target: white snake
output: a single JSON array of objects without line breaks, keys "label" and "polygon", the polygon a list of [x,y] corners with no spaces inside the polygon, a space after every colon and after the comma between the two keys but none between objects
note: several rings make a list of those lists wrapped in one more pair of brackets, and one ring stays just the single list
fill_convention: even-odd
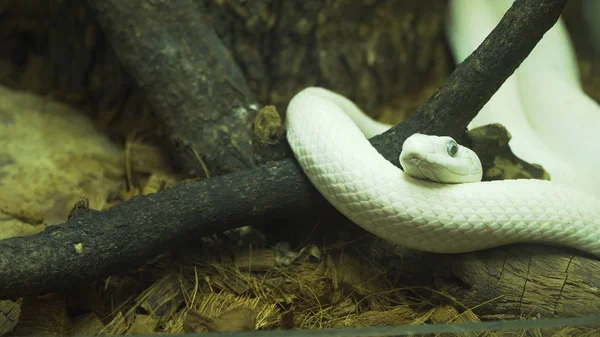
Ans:
[{"label": "white snake", "polygon": [[[538,242],[572,247],[600,257],[600,199],[564,183],[528,179],[485,182],[448,183],[441,169],[456,160],[449,150],[455,143],[445,137],[413,135],[403,144],[401,162],[407,173],[394,166],[379,154],[366,139],[387,130],[390,126],[373,121],[348,99],[322,88],[308,88],[295,95],[288,105],[286,123],[288,141],[298,162],[313,184],[335,208],[361,227],[393,243],[414,249],[440,253],[457,253],[473,251],[519,242]],[[424,170],[411,168],[413,163],[426,163],[426,159],[432,159],[437,165],[423,175],[443,182],[435,182],[407,175]],[[457,177],[472,174],[466,181],[480,180],[481,174],[476,171],[456,171],[458,164],[451,175]],[[458,146],[458,154],[469,156],[470,150]]]}]

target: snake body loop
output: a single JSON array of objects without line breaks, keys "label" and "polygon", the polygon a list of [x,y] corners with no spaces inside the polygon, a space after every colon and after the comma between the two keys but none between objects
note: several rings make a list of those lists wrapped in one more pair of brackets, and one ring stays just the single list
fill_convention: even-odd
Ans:
[{"label": "snake body loop", "polygon": [[[288,105],[286,123],[288,141],[299,164],[314,185],[332,205],[355,223],[376,235],[408,248],[439,253],[458,253],[474,251],[518,242],[539,242],[571,247],[600,256],[600,200],[563,184],[539,180],[511,180],[454,184],[438,183],[409,176],[382,157],[371,145],[351,117],[355,112],[353,102],[320,88],[307,88],[295,95]],[[385,130],[385,125],[379,124],[379,132]]]}]

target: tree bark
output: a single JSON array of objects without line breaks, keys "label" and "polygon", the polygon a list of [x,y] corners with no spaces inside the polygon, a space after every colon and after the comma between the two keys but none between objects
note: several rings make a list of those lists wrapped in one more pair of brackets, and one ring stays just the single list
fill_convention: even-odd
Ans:
[{"label": "tree bark", "polygon": [[[197,4],[191,0],[171,1],[167,0],[147,1],[87,0],[121,62],[133,76],[143,91],[168,132],[173,153],[188,175],[206,177],[234,172],[253,167],[264,162],[252,143],[252,124],[260,108],[257,100],[250,90],[243,75],[212,27],[204,22]],[[278,151],[278,158],[284,158],[284,146],[271,146],[268,151]]]},{"label": "tree bark", "polygon": [[471,310],[480,317],[493,317],[517,318],[525,316],[558,317],[594,316],[600,315],[599,291],[600,287],[600,262],[597,258],[581,252],[566,248],[552,247],[540,244],[515,244],[464,254],[438,254],[422,252],[387,246],[379,239],[364,242],[363,252],[370,247],[377,247],[376,255],[381,256],[382,264],[390,266],[389,279],[400,278],[403,283],[427,294],[429,289],[435,289],[442,292],[443,296],[434,296],[464,308]]},{"label": "tree bark", "polygon": [[[36,235],[12,238],[0,242],[0,298],[34,295],[70,288],[100,277],[124,271],[134,267],[168,247],[182,242],[187,238],[210,234],[245,225],[271,221],[275,218],[305,215],[316,205],[323,205],[324,201],[313,188],[293,159],[288,158],[261,167],[192,183],[184,184],[154,195],[140,196],[101,213],[78,208],[64,225],[54,226]],[[404,122],[372,140],[374,147],[397,166],[400,146],[405,139],[415,132],[445,134],[461,139],[467,124],[524,59],[547,30],[556,22],[566,0],[517,0],[496,28],[476,51],[460,65],[448,80],[430,99],[425,105]],[[137,62],[149,62],[150,66],[137,65],[139,71],[148,70],[151,74],[160,75],[152,70],[159,65],[150,58],[140,58]],[[164,107],[191,107],[189,103],[175,99],[166,99]],[[181,92],[169,91],[177,97],[194,97],[185,91],[190,87],[173,85]],[[178,76],[166,76],[155,81],[167,85],[169,81],[181,81]],[[160,91],[157,83],[147,83],[153,90]],[[150,43],[151,48],[165,48],[162,44]],[[148,55],[159,53],[141,49]],[[151,76],[139,75],[150,82]],[[175,63],[186,64],[177,57]],[[592,274],[588,282],[596,282]],[[477,256],[483,252],[463,255]],[[159,7],[165,4],[158,0]],[[106,21],[107,25],[117,24]]]},{"label": "tree bark", "polygon": [[224,43],[239,62],[251,89],[259,96],[262,103],[274,105],[283,112],[292,96],[305,87],[317,85],[329,88],[351,99],[371,115],[393,122],[417,109],[443,81],[454,66],[444,46],[443,24],[445,15],[446,1],[430,0],[410,0],[406,1],[386,0],[276,1],[198,0],[203,12],[213,25]]},{"label": "tree bark", "polygon": [[0,298],[11,298],[71,289],[100,277],[126,271],[163,252],[172,246],[188,240],[221,232],[246,225],[258,225],[296,217],[311,210],[315,203],[324,203],[293,159],[287,159],[253,169],[190,183],[183,183],[159,193],[135,197],[108,210],[100,212],[87,209],[83,206],[77,205],[66,223],[48,227],[38,234],[12,238],[0,241]]},{"label": "tree bark", "polygon": [[447,264],[438,267],[439,273],[445,283],[449,293],[467,307],[476,308],[474,312],[481,315],[511,314],[517,316],[524,314],[540,314],[544,317],[555,317],[600,315],[600,262],[597,258],[571,250],[539,245],[522,245],[514,245],[446,258]]}]

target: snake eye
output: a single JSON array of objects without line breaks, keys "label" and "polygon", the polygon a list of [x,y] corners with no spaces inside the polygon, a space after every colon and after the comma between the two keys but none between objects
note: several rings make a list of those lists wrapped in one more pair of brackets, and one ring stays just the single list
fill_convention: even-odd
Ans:
[{"label": "snake eye", "polygon": [[458,144],[453,140],[449,140],[446,147],[447,148],[447,152],[451,157],[455,157],[458,152]]}]

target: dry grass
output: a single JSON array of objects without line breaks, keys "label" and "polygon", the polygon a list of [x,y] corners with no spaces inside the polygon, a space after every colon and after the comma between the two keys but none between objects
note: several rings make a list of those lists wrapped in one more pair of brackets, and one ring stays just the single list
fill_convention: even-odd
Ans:
[{"label": "dry grass", "polygon": [[[386,269],[375,261],[366,262],[340,249],[319,251],[319,257],[300,258],[288,265],[274,265],[269,269],[257,271],[241,270],[235,266],[235,258],[228,252],[214,255],[198,254],[185,257],[186,261],[173,264],[164,260],[161,264],[168,266],[155,281],[106,315],[111,318],[96,334],[111,335],[140,330],[138,320],[149,321],[148,317],[154,317],[151,332],[172,333],[183,333],[186,319],[191,309],[211,321],[218,320],[221,315],[237,308],[249,308],[254,314],[255,328],[264,330],[297,328],[312,329],[457,322],[471,322],[480,320],[469,310],[465,310],[458,305],[462,314],[453,306],[441,305],[439,301],[417,296],[420,289],[391,283],[384,273]],[[433,291],[450,302],[454,301],[439,291]],[[205,324],[203,331],[210,330],[210,324]],[[318,248],[311,246],[313,252]]]}]

